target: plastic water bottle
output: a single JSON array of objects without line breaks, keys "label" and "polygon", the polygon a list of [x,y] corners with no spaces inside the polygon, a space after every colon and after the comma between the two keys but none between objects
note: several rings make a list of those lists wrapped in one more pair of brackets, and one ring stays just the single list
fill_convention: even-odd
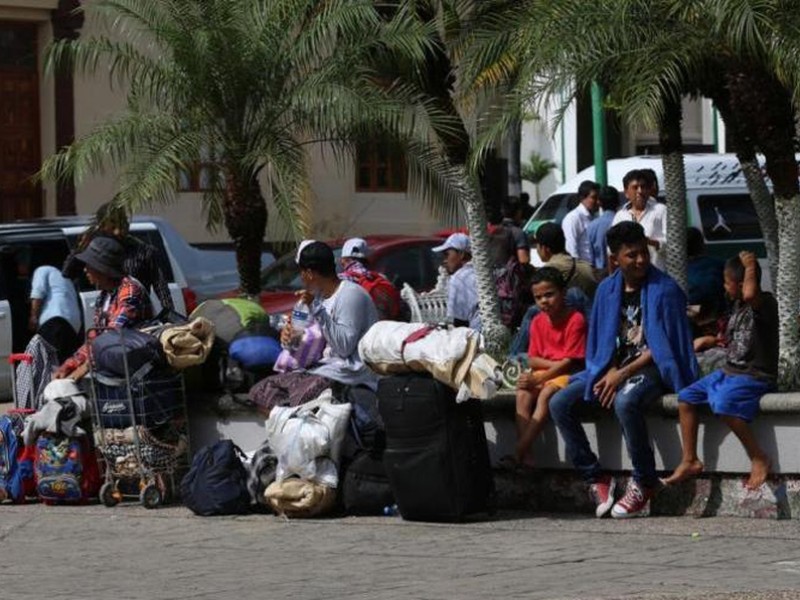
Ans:
[{"label": "plastic water bottle", "polygon": [[399,513],[397,505],[395,505],[397,504],[389,506],[385,506],[383,510],[383,514],[386,516],[397,516]]},{"label": "plastic water bottle", "polygon": [[305,330],[308,325],[310,318],[310,309],[308,305],[300,299],[293,308],[291,316],[291,320],[293,344],[299,344]]}]

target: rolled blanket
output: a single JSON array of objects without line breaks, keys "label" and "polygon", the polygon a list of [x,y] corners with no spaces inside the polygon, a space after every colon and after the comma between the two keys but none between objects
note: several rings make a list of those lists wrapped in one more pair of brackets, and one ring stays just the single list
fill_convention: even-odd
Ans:
[{"label": "rolled blanket", "polygon": [[187,324],[174,326],[167,328],[161,333],[159,338],[169,365],[176,369],[182,369],[202,363],[207,359],[215,338],[215,328],[213,323],[205,318],[199,317],[194,319]]},{"label": "rolled blanket", "polygon": [[268,486],[265,492],[265,496],[269,504],[278,514],[296,518],[311,517],[330,511],[335,503],[336,495],[336,490],[321,484],[294,478],[274,482]]},{"label": "rolled blanket", "polygon": [[437,380],[457,390],[467,377],[473,360],[479,355],[482,342],[480,334],[471,329],[462,327],[449,329],[438,328],[423,332],[427,325],[419,323],[405,323],[389,321],[380,321],[370,328],[359,343],[359,352],[362,359],[372,370],[379,374],[389,374],[415,371],[420,372],[428,372]]}]

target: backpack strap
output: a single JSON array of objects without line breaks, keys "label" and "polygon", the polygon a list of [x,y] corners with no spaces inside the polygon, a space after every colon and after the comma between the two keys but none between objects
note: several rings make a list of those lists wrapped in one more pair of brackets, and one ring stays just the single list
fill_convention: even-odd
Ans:
[{"label": "backpack strap", "polygon": [[577,259],[573,257],[572,260],[572,266],[570,271],[566,279],[565,278],[565,283],[568,287],[569,285],[570,280],[571,281],[575,274],[577,265]]}]

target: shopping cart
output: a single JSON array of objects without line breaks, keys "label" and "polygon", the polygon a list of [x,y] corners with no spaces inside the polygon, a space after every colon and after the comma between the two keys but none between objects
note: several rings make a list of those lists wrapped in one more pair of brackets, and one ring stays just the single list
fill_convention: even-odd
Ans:
[{"label": "shopping cart", "polygon": [[[110,508],[126,498],[137,498],[145,508],[155,508],[176,495],[180,473],[188,469],[189,441],[185,388],[182,374],[159,364],[148,363],[133,370],[124,351],[126,333],[124,329],[95,330],[98,334],[118,336],[124,373],[109,374],[98,371],[92,356],[89,375],[94,437],[105,481],[100,490],[99,500]],[[90,335],[90,357],[95,338]]]}]

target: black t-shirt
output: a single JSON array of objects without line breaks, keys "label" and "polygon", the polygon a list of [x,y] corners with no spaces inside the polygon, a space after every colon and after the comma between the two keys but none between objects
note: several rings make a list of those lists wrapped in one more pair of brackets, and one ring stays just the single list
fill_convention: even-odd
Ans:
[{"label": "black t-shirt", "polygon": [[616,367],[623,367],[638,358],[647,347],[643,326],[641,304],[641,289],[633,292],[623,292],[620,320],[620,326],[617,340]]},{"label": "black t-shirt", "polygon": [[730,374],[744,374],[761,379],[772,381],[776,380],[778,367],[778,309],[776,300],[772,294],[761,291],[758,310],[738,299],[734,305],[726,330],[727,348],[727,359],[724,371]]}]

